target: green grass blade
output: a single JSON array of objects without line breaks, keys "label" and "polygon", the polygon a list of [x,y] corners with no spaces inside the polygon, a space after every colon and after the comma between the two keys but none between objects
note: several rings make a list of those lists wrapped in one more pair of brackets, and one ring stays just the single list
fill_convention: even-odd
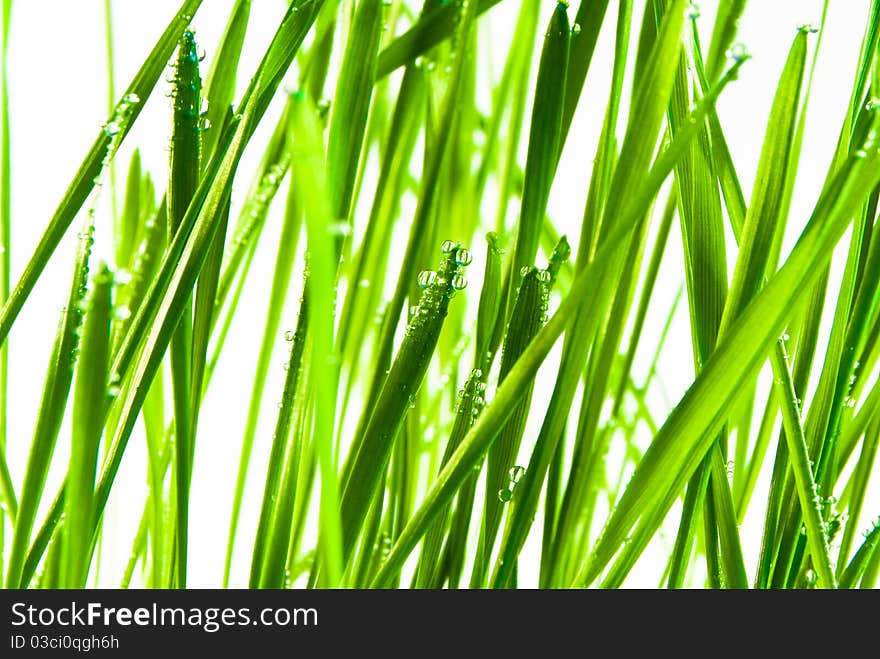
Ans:
[{"label": "green grass blade", "polygon": [[409,323],[404,341],[395,359],[363,435],[355,441],[358,449],[344,475],[341,505],[343,537],[343,557],[350,557],[370,504],[376,494],[379,479],[389,459],[392,446],[411,401],[420,386],[435,348],[450,301],[455,292],[464,287],[463,266],[470,261],[470,255],[456,243],[444,244],[444,257],[438,272],[424,271],[419,280],[425,287],[419,300],[418,309]]},{"label": "green grass blade", "polygon": [[102,265],[97,272],[85,317],[78,364],[74,397],[73,426],[70,463],[67,480],[65,535],[62,551],[63,576],[62,585],[68,588],[84,588],[86,582],[94,505],[92,500],[99,448],[104,422],[103,406],[100,402],[108,396],[107,384],[109,367],[112,275],[106,266]]},{"label": "green grass blade", "polygon": [[824,195],[795,248],[784,265],[755,298],[721,341],[701,374],[669,417],[651,445],[611,516],[580,577],[579,583],[592,583],[620,546],[639,517],[649,516],[658,524],[657,513],[666,510],[672,501],[660,501],[657,492],[678,492],[710,446],[712,434],[720,428],[742,382],[756,372],[767,351],[788,320],[788,312],[803,295],[804,287],[814,282],[833,247],[842,235],[854,211],[877,182],[877,173],[873,171],[873,151],[870,157],[850,159],[832,188]]},{"label": "green grass blade", "polygon": [[[459,6],[455,3],[435,2],[431,10],[420,16],[418,21],[404,34],[397,38],[380,53],[375,78],[382,78],[398,68],[410,63],[436,45],[453,35],[457,26]],[[476,15],[482,14],[502,0],[477,0]]]},{"label": "green grass blade", "polygon": [[351,36],[347,42],[334,98],[330,122],[327,155],[327,177],[331,211],[335,218],[347,223],[353,198],[375,75],[376,63],[383,23],[384,5],[383,0],[359,0],[351,28]]},{"label": "green grass blade", "polygon": [[208,129],[205,133],[202,146],[203,153],[201,162],[203,169],[214,153],[220,136],[220,128],[224,122],[224,117],[233,100],[240,58],[250,15],[251,0],[236,0],[211,66],[205,78],[204,97],[207,101],[207,112],[205,122]]},{"label": "green grass blade", "polygon": [[[12,11],[12,0],[2,0],[2,43],[0,43],[0,308],[5,308],[11,289],[11,260],[12,256],[11,231],[11,137],[9,111],[9,85],[7,65],[9,36]],[[0,493],[7,509],[5,514],[0,514],[0,526],[5,524],[4,518],[7,513],[14,522],[17,510],[17,501],[6,459],[7,433],[7,406],[9,378],[8,367],[8,344],[0,338],[0,489]],[[0,547],[5,547],[5,541],[0,543]]]},{"label": "green grass blade", "polygon": [[114,141],[123,141],[166,66],[183,30],[189,23],[202,0],[186,0],[173,18],[123,95],[121,105],[128,105],[132,116],[125,124],[114,127],[112,118],[108,121],[107,129],[102,129],[89,151],[63,197],[14,289],[0,312],[0,344],[4,343],[12,325],[50,258],[78,212],[93,189],[103,163]]}]

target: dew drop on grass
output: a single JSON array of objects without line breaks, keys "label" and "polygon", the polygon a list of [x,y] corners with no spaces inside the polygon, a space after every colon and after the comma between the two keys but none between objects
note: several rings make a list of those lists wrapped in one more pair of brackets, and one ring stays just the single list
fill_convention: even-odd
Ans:
[{"label": "dew drop on grass", "polygon": [[503,503],[506,503],[510,501],[512,497],[512,491],[508,488],[503,488],[499,490],[497,495],[499,500]]},{"label": "dew drop on grass", "polygon": [[457,291],[465,289],[467,285],[467,280],[465,276],[461,274],[456,274],[452,276],[451,284],[452,288]]},{"label": "dew drop on grass", "polygon": [[547,270],[539,270],[537,276],[539,281],[546,284],[550,282],[552,277],[551,273]]},{"label": "dew drop on grass", "polygon": [[797,26],[798,31],[807,33],[812,34],[817,34],[820,30],[819,26],[812,23],[804,23]]},{"label": "dew drop on grass", "polygon": [[735,43],[726,51],[725,56],[736,63],[742,62],[744,60],[748,57],[748,52],[744,44],[738,42]]},{"label": "dew drop on grass", "polygon": [[442,253],[445,255],[451,254],[458,247],[458,243],[450,240],[447,240],[442,243],[441,248]]},{"label": "dew drop on grass", "polygon": [[[425,270],[420,272],[418,276],[418,283],[421,289],[425,289],[435,282],[437,277],[437,273],[433,271],[429,270]],[[419,307],[413,307],[416,309]]]},{"label": "dew drop on grass", "polygon": [[579,35],[581,32],[581,27],[579,23],[574,23],[571,28],[571,33],[574,37],[575,36]]},{"label": "dew drop on grass", "polygon": [[519,465],[516,465],[509,470],[509,477],[511,482],[515,484],[519,483],[519,482],[525,473],[525,468]]},{"label": "dew drop on grass", "polygon": [[686,13],[687,18],[691,20],[695,20],[699,18],[701,14],[700,9],[698,5],[694,3],[689,3],[687,8]]},{"label": "dew drop on grass", "polygon": [[285,332],[284,337],[286,341],[290,342],[294,340],[295,333],[291,330],[289,330]]},{"label": "dew drop on grass", "polygon": [[455,259],[455,264],[460,267],[467,266],[472,262],[472,256],[469,250],[461,248],[456,252]]},{"label": "dew drop on grass", "polygon": [[524,265],[520,270],[520,276],[523,277],[527,276],[531,269],[531,267],[527,265]]}]

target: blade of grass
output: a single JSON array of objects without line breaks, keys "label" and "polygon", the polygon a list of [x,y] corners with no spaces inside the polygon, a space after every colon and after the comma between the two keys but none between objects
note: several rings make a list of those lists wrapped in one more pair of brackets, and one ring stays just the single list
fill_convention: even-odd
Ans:
[{"label": "blade of grass", "polygon": [[[84,202],[92,191],[112,142],[116,140],[123,141],[164,69],[177,43],[179,35],[189,23],[202,0],[185,0],[176,14],[131,82],[117,107],[124,104],[131,108],[131,120],[117,127],[117,132],[102,129],[89,151],[58,206],[14,289],[0,312],[0,344],[4,343],[11,327],[39,277]],[[112,117],[107,125],[113,122]]]}]

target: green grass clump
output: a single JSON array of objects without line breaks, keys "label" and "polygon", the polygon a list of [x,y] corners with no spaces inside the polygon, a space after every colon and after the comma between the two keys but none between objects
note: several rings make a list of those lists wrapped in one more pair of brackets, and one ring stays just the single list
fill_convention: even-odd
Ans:
[{"label": "green grass clump", "polygon": [[[880,237],[877,223],[880,194],[880,0],[872,0],[835,149],[829,158],[810,152],[810,110],[824,93],[817,69],[838,47],[813,26],[792,26],[787,58],[759,63],[776,76],[750,134],[762,144],[754,167],[743,167],[725,101],[753,69],[738,28],[759,3],[722,0],[703,14],[684,0],[559,3],[483,1],[292,0],[277,12],[272,34],[260,34],[259,22],[273,14],[263,3],[229,0],[222,34],[199,33],[200,0],[183,1],[124,91],[117,93],[113,2],[104,3],[110,111],[33,249],[12,239],[29,214],[11,186],[15,146],[7,52],[15,21],[12,0],[3,1],[0,88],[0,547],[3,587],[186,586],[487,588],[544,587],[875,588],[880,570],[876,460],[880,439]],[[51,345],[28,340],[28,310],[48,293],[63,307]],[[48,361],[41,395],[9,366],[20,351]],[[50,291],[49,262],[70,260],[68,234],[76,233],[69,278]],[[164,116],[164,133],[144,134],[142,116]],[[168,145],[166,168],[152,166],[149,154],[155,144]],[[34,419],[19,418],[23,398],[40,400]],[[675,386],[668,364],[689,370],[687,386]],[[825,182],[809,193],[801,181],[816,170]],[[841,9],[825,1],[821,20],[828,26]],[[218,477],[217,464],[232,465],[228,484]],[[595,142],[582,136],[593,119]]]}]

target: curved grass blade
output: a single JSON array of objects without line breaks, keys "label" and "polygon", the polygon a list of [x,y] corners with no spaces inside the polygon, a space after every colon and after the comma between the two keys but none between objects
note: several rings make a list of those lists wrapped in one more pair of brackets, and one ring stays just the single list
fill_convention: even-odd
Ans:
[{"label": "curved grass blade", "polygon": [[[12,0],[2,0],[2,30],[0,46],[0,309],[4,308],[10,295],[12,246],[11,241],[11,139],[9,108],[9,85],[7,65],[9,36],[12,11]],[[8,344],[0,338],[0,494],[6,506],[6,514],[0,514],[0,526],[5,524],[4,518],[7,513],[13,522],[17,512],[17,501],[6,458],[7,432],[8,364]],[[0,547],[5,547],[5,542],[0,541]]]}]

